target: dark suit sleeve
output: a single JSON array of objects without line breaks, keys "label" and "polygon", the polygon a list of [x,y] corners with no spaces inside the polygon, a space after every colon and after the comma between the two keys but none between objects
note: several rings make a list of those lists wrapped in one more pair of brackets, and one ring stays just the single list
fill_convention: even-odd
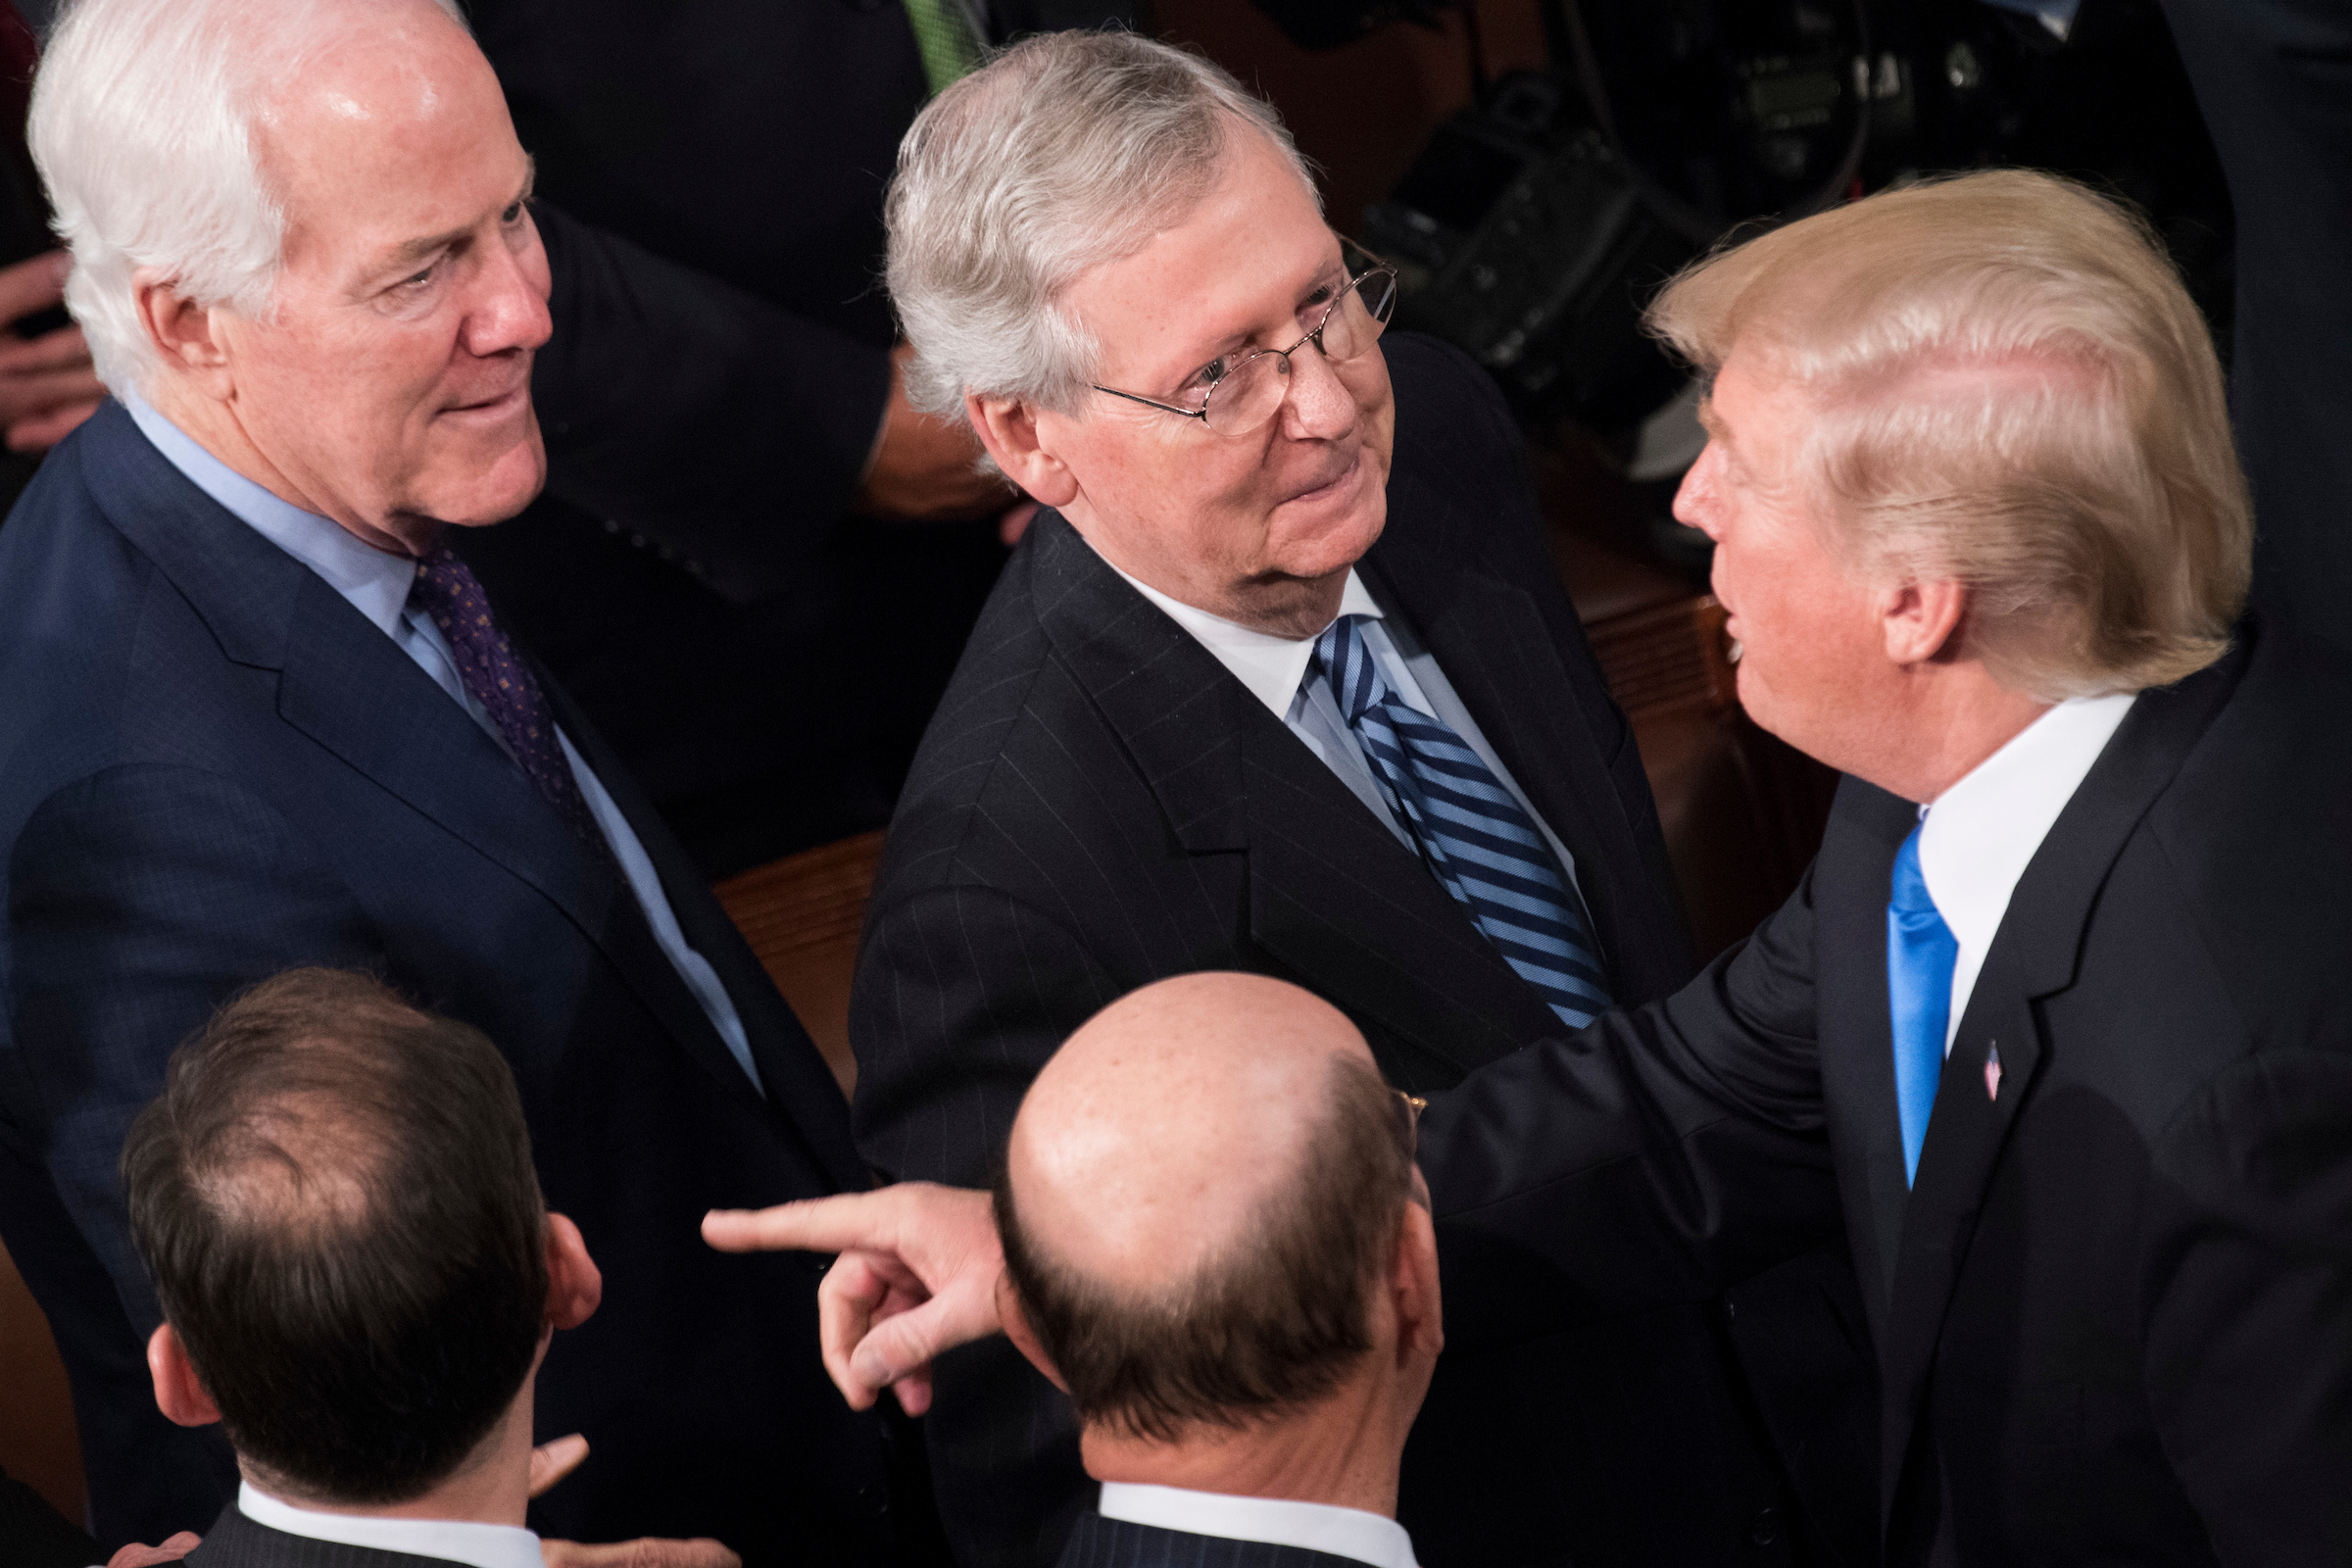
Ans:
[{"label": "dark suit sleeve", "polygon": [[1421,1162],[1431,1187],[1441,1248],[1449,1341],[1465,1345],[1546,1333],[1576,1319],[1703,1298],[1838,1234],[1840,1209],[1828,1147],[1814,1018],[1812,874],[1758,932],[1667,1001],[1607,1015],[1569,1039],[1544,1042],[1485,1066],[1433,1102],[1422,1122]]},{"label": "dark suit sleeve", "polygon": [[[1071,1031],[1120,991],[1077,935],[1048,914],[997,889],[951,885],[919,892],[876,915],[861,950],[851,1032],[860,1065],[856,1116],[860,1147],[888,1179],[926,1179],[969,1187],[986,1186],[1026,1089]],[[924,1420],[942,1510],[960,1530],[959,1557],[968,1567],[1045,1563],[1093,1494],[1078,1460],[1075,1420],[1068,1401],[1002,1340],[966,1348],[941,1360],[935,1372],[935,1403]]]},{"label": "dark suit sleeve", "polygon": [[2148,1400],[2167,1455],[2200,1514],[2222,1563],[2289,1565],[2338,1559],[2352,1534],[2352,1052],[2340,1038],[2328,1050],[2282,1050],[2258,1053],[2222,1073],[2178,1115],[2157,1145],[2140,1278]]},{"label": "dark suit sleeve", "polygon": [[72,784],[52,795],[31,816],[11,857],[10,912],[14,949],[10,1022],[46,1111],[50,1169],[74,1222],[115,1280],[133,1329],[144,1337],[160,1322],[146,1276],[127,1238],[116,1161],[130,1122],[160,1088],[171,1052],[242,986],[298,963],[367,965],[374,953],[355,900],[323,861],[298,841],[275,808],[235,783],[192,768],[125,765]]},{"label": "dark suit sleeve", "polygon": [[784,584],[821,549],[860,481],[880,428],[891,386],[890,354],[541,204],[533,209],[553,270],[554,335],[535,360],[532,387],[548,448],[550,493],[592,516],[662,541],[696,564],[713,589],[741,603]]}]

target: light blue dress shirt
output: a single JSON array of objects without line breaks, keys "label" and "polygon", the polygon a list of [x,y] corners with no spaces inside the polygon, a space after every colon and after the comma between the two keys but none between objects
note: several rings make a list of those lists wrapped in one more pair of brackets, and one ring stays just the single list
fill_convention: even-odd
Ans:
[{"label": "light blue dress shirt", "polygon": [[[373,549],[331,519],[303,511],[226,466],[133,393],[121,400],[154,447],[196,486],[273,544],[306,564],[401,649],[503,749],[507,745],[486,710],[467,694],[445,637],[426,612],[409,604],[416,561]],[[644,848],[618,808],[561,727],[557,736],[585,801],[663,952],[755,1086],[760,1086],[744,1026],[711,964],[689,946]]]}]

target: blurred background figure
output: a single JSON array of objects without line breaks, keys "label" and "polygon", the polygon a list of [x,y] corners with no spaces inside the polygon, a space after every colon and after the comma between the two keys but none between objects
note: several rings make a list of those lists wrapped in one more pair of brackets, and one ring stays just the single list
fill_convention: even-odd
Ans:
[{"label": "blurred background figure", "polygon": [[1387,1088],[1362,1038],[1340,1011],[1300,988],[1257,976],[1210,972],[1164,981],[1130,994],[1082,1026],[1035,1081],[1014,1123],[994,1199],[1006,1263],[1004,1322],[1020,1350],[1075,1402],[1086,1470],[1103,1486],[1060,1557],[1062,1568],[1122,1568],[1180,1560],[1206,1568],[1315,1568],[1337,1557],[1380,1568],[1415,1568],[1412,1542],[1395,1521],[1400,1452],[1443,1346],[1436,1247],[1426,1192],[1413,1165],[1413,1102]]},{"label": "blurred background figure", "polygon": [[81,330],[68,319],[62,306],[64,281],[70,263],[49,234],[49,210],[24,136],[38,41],[32,25],[19,10],[0,0],[0,517],[11,508],[37,466],[38,457],[95,411],[103,395]]}]

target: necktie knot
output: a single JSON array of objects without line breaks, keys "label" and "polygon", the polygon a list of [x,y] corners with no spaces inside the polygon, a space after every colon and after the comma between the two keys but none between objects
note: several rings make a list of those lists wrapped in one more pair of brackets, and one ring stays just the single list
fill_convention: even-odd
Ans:
[{"label": "necktie knot", "polygon": [[1357,614],[1342,614],[1316,640],[1312,667],[1327,682],[1346,721],[1352,726],[1358,724],[1365,712],[1389,699],[1391,692],[1371,656],[1357,623],[1364,617]]}]

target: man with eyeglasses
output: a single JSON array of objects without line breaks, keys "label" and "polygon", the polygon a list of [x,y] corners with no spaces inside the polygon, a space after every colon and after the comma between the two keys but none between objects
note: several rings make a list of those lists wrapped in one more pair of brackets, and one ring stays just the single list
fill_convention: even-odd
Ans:
[{"label": "man with eyeglasses", "polygon": [[[1691,972],[1643,770],[1546,555],[1517,435],[1493,385],[1466,358],[1428,340],[1385,333],[1396,278],[1324,223],[1311,180],[1269,108],[1200,59],[1128,34],[1063,33],[1028,41],[942,95],[909,131],[889,201],[890,285],[915,356],[908,380],[919,403],[968,416],[997,466],[1047,508],[993,595],[912,769],[875,892],[852,1007],[860,1152],[886,1178],[984,1185],[1027,1085],[1084,1018],[1139,985],[1205,968],[1250,971],[1304,984],[1348,1014],[1393,1086],[1422,1094],[1619,1002],[1663,996]],[[1824,1297],[1852,1290],[1825,1254],[1752,1287],[1734,1342],[1716,1304],[1644,1312],[1451,1359],[1441,1369],[1405,1462],[1401,1516],[1427,1563],[1804,1561],[1825,1536],[1869,1537],[1863,1372]],[[1070,1408],[1005,1346],[977,1345],[943,1363],[927,1426],[941,1506],[966,1567],[1050,1564],[1088,1498]],[[1805,1413],[1771,1437],[1755,1411]]]}]

